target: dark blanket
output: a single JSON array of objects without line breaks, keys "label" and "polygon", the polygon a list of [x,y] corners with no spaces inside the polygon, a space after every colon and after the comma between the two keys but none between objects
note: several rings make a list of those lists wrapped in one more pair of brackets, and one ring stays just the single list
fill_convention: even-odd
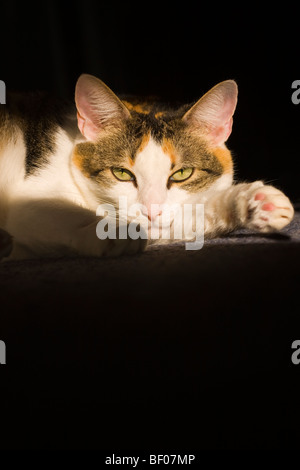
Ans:
[{"label": "dark blanket", "polygon": [[161,247],[153,247],[143,254],[115,259],[69,259],[16,261],[0,265],[0,339],[6,342],[7,364],[1,368],[1,403],[7,417],[2,445],[6,447],[47,448],[149,449],[167,446],[171,449],[234,448],[281,448],[296,447],[300,441],[299,426],[300,367],[291,362],[292,342],[300,338],[299,301],[300,213],[289,226],[280,233],[265,235],[240,230],[229,236],[208,241],[200,251],[186,251],[183,243]]}]

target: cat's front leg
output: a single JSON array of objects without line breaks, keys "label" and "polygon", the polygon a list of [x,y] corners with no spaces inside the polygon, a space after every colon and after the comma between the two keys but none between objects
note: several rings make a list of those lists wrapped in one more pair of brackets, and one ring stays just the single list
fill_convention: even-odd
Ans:
[{"label": "cat's front leg", "polygon": [[146,244],[146,240],[141,238],[133,239],[128,236],[123,239],[118,238],[118,233],[113,238],[100,239],[97,235],[97,226],[101,218],[96,216],[94,212],[71,203],[72,202],[52,199],[46,200],[29,199],[31,200],[16,200],[11,205],[6,227],[7,231],[14,236],[14,246],[9,259],[62,256],[78,254],[84,256],[93,256],[97,257],[108,256],[118,256],[124,254],[133,254],[143,250]]},{"label": "cat's front leg", "polygon": [[281,229],[290,223],[293,218],[294,213],[294,209],[288,197],[281,191],[270,185],[264,185],[262,182],[258,181],[253,183],[247,184],[237,185],[237,189],[240,186],[239,190],[232,202],[235,215],[238,219],[238,225],[247,228],[263,232],[268,232]]},{"label": "cat's front leg", "polygon": [[260,180],[252,183],[242,183],[231,186],[227,189],[210,194],[204,205],[204,224],[205,236],[211,237],[220,235],[234,230],[238,228],[246,228],[253,230],[264,232],[268,232],[281,229],[290,223],[294,214],[294,209],[289,199],[280,190],[269,185],[265,185]]},{"label": "cat's front leg", "polygon": [[[72,238],[72,248],[74,248],[77,253],[89,256],[114,257],[126,254],[127,255],[132,255],[142,251],[146,248],[147,242],[147,236],[145,232],[142,237],[134,238],[130,236],[128,223],[120,222],[116,227],[116,233],[113,234],[103,239],[98,237],[98,231],[97,227],[101,221],[101,217],[98,217],[90,224],[80,227],[76,233]],[[122,232],[124,234],[124,238],[120,238],[118,234]],[[135,224],[138,229],[138,233],[142,234],[139,226]]]}]

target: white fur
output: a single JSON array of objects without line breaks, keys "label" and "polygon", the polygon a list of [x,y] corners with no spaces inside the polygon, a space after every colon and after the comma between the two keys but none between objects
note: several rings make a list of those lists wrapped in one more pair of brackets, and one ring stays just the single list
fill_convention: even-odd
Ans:
[{"label": "white fur", "polygon": [[21,131],[16,131],[14,137],[15,138],[3,143],[2,153],[0,151],[0,223],[1,227],[5,227],[5,224],[8,212],[9,200],[10,195],[13,189],[20,181],[24,181],[25,171],[25,157],[26,151]]}]

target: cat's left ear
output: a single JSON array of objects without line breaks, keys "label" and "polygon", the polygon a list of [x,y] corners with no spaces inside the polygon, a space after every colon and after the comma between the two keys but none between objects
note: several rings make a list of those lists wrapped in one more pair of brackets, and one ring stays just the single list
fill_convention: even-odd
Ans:
[{"label": "cat's left ear", "polygon": [[79,129],[84,137],[88,140],[96,140],[102,130],[110,124],[114,124],[130,117],[130,112],[116,95],[99,79],[91,75],[84,74],[79,77],[76,85],[75,94],[75,101],[77,109],[78,125]]},{"label": "cat's left ear", "polygon": [[183,120],[193,129],[206,136],[211,145],[215,146],[219,146],[225,143],[231,133],[233,120],[233,116],[237,102],[238,89],[235,80],[227,80],[218,84],[209,91],[185,113]]}]

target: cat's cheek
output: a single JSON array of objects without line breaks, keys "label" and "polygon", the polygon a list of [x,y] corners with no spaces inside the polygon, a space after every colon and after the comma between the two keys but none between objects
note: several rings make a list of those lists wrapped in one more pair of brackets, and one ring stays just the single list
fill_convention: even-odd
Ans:
[{"label": "cat's cheek", "polygon": [[115,184],[104,193],[103,194],[103,199],[106,199],[112,202],[115,206],[117,208],[123,213],[124,211],[128,212],[129,209],[134,205],[139,203],[139,195],[137,187],[133,183],[129,182],[120,182]]},{"label": "cat's cheek", "polygon": [[191,195],[189,192],[178,186],[173,186],[168,190],[167,199],[167,204],[173,205],[174,204],[181,204],[181,205],[188,201],[190,199]]}]

